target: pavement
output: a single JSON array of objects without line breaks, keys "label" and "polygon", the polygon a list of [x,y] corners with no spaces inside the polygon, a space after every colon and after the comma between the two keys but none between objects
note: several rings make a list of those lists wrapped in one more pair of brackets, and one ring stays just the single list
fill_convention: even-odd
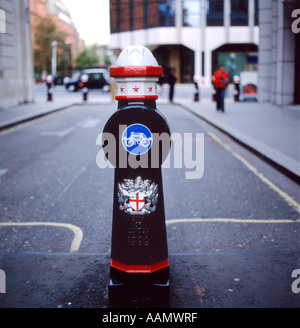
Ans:
[{"label": "pavement", "polygon": [[216,111],[214,103],[190,102],[179,102],[180,105],[197,116],[201,118],[228,135],[235,140],[299,184],[300,180],[300,106],[293,106],[279,107],[268,103],[248,102],[235,102],[227,99],[225,107],[225,113]]},{"label": "pavement", "polygon": [[[174,103],[178,105],[204,120],[228,135],[293,180],[299,184],[300,180],[300,105],[280,107],[268,103],[250,102],[233,102],[233,89],[229,89],[225,103],[225,113],[217,112],[215,108],[215,104],[211,99],[212,89],[208,88],[200,88],[200,102],[193,102],[194,89],[191,84],[176,84],[175,91]],[[6,109],[0,110],[0,130],[6,129],[33,119],[76,105],[83,103],[81,94],[59,93],[57,97],[54,92],[53,102],[46,101],[46,93],[41,91],[41,86],[36,86],[36,95],[34,103],[20,105]],[[107,103],[112,102],[110,94],[94,93],[89,94],[88,103]],[[164,86],[164,90],[160,90],[158,105],[168,102],[168,88]]]}]

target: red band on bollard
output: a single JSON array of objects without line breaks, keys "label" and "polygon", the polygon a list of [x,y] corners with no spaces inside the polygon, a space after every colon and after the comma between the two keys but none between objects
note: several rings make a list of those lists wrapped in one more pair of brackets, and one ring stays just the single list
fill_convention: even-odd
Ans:
[{"label": "red band on bollard", "polygon": [[110,67],[110,76],[113,77],[144,77],[148,76],[149,77],[158,77],[162,76],[163,70],[161,66],[118,66],[114,67]]},{"label": "red band on bollard", "polygon": [[156,95],[140,95],[136,96],[132,95],[128,95],[126,96],[115,96],[115,99],[118,100],[157,100],[158,98],[158,96]]},{"label": "red band on bollard", "polygon": [[164,260],[160,262],[150,265],[127,265],[119,262],[112,259],[110,265],[115,268],[124,272],[129,273],[152,273],[161,269],[165,268],[169,266],[169,259]]}]

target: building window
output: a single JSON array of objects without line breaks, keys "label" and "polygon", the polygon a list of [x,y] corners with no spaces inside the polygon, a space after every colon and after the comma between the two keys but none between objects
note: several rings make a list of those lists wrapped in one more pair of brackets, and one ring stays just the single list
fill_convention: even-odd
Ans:
[{"label": "building window", "polygon": [[118,0],[111,0],[110,5],[110,23],[111,33],[117,33],[121,31],[121,18],[120,1]]},{"label": "building window", "polygon": [[145,28],[162,27],[175,26],[175,0],[144,0],[145,7]]},{"label": "building window", "polygon": [[222,0],[207,0],[206,3],[206,16],[207,26],[223,26],[224,24],[224,1]]},{"label": "building window", "polygon": [[[175,7],[176,0],[110,0],[111,33],[118,33],[120,32],[137,30],[147,28],[175,26]],[[199,2],[199,0],[193,0],[193,2]]]},{"label": "building window", "polygon": [[183,26],[200,27],[200,1],[198,0],[182,0],[182,7],[183,15],[182,13],[183,21]]},{"label": "building window", "polygon": [[132,24],[131,15],[131,8],[129,4],[127,5],[121,5],[120,16],[120,22],[121,30],[122,32],[126,31],[130,31],[131,29],[131,22]]},{"label": "building window", "polygon": [[231,26],[248,26],[248,0],[231,0]]},{"label": "building window", "polygon": [[254,22],[255,26],[258,26],[259,24],[259,0],[255,0],[255,18]]},{"label": "building window", "polygon": [[146,7],[145,3],[140,1],[141,0],[134,0],[133,3],[133,23],[134,21],[133,29],[136,30],[144,29],[146,24],[145,23],[145,7]]},{"label": "building window", "polygon": [[145,15],[146,27],[147,28],[159,27],[158,26],[158,5],[157,1],[153,2],[154,1],[147,1],[146,5],[147,7]]},{"label": "building window", "polygon": [[159,14],[159,26],[162,27],[175,26],[175,0],[158,0],[159,6],[158,4]]}]

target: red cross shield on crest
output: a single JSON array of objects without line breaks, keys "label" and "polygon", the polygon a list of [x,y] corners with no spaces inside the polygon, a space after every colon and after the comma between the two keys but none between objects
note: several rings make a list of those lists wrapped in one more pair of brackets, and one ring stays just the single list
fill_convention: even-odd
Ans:
[{"label": "red cross shield on crest", "polygon": [[145,200],[144,195],[145,194],[137,192],[139,193],[133,193],[131,194],[131,198],[129,198],[129,202],[131,207],[136,211],[140,211],[145,204]]}]

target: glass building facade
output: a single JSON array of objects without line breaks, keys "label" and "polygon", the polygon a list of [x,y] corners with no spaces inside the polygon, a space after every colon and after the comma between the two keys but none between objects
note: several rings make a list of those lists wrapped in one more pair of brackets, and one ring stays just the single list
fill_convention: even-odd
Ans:
[{"label": "glass building facade", "polygon": [[190,82],[194,74],[204,78],[204,83],[210,83],[211,75],[220,61],[225,63],[228,70],[232,76],[245,69],[255,70],[257,66],[257,55],[259,40],[258,20],[259,16],[259,0],[110,0],[111,22],[111,47],[117,56],[120,50],[129,45],[136,44],[141,44],[150,48],[153,52],[161,66],[175,68],[179,82]]},{"label": "glass building facade", "polygon": [[248,0],[231,0],[231,26],[248,26],[248,20],[249,22],[248,15],[248,8],[249,4]]},{"label": "glass building facade", "polygon": [[182,26],[199,27],[200,27],[200,18],[201,10],[200,6],[201,4],[199,0],[182,0]]},{"label": "glass building facade", "polygon": [[209,26],[223,26],[224,24],[224,1],[222,0],[206,0],[206,25]]},{"label": "glass building facade", "polygon": [[111,0],[110,8],[111,20],[111,33],[116,33],[137,30],[158,27],[175,27],[175,10],[176,0]]},{"label": "glass building facade", "polygon": [[[117,33],[159,27],[174,27],[176,24],[176,8],[177,0],[111,0],[111,33]],[[199,28],[201,23],[201,0],[181,0],[182,20],[181,27],[194,27]],[[206,20],[206,26],[225,26],[225,0],[205,0]],[[249,26],[249,0],[230,0],[230,26]],[[258,12],[259,0],[254,0],[255,12],[254,25],[258,26]]]}]

